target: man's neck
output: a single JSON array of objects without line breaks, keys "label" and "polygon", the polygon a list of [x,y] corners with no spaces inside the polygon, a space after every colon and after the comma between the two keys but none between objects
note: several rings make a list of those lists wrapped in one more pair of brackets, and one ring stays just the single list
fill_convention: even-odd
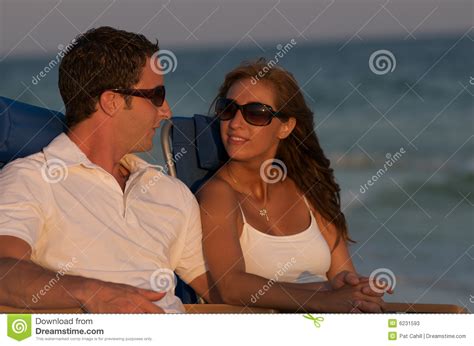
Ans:
[{"label": "man's neck", "polygon": [[123,167],[121,168],[120,160],[127,152],[114,145],[114,137],[112,131],[95,127],[93,129],[85,124],[79,124],[67,133],[68,136],[79,148],[87,157],[91,162],[101,167],[116,178],[122,186],[120,179],[123,180]]}]

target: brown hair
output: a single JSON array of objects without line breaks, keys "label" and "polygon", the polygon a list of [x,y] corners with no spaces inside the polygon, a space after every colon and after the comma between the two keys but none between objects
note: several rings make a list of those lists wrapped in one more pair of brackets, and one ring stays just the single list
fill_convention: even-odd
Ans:
[{"label": "brown hair", "polygon": [[[129,88],[138,83],[147,57],[151,57],[155,52],[159,50],[158,43],[152,44],[144,35],[127,32],[109,27],[98,27],[78,36],[72,42],[73,47],[67,52],[61,62],[59,69],[59,80],[58,85],[65,106],[66,120],[66,125],[70,128],[89,117],[96,111],[96,107],[100,94],[106,90],[116,88]],[[130,107],[129,99],[126,98],[127,106]]]},{"label": "brown hair", "polygon": [[307,105],[296,80],[292,74],[278,66],[270,66],[263,57],[254,62],[245,62],[227,74],[223,83],[220,87],[216,98],[225,97],[233,84],[239,80],[250,79],[252,84],[264,81],[272,86],[275,94],[277,111],[283,113],[282,122],[291,117],[296,118],[296,125],[290,136],[280,141],[275,158],[283,161],[287,168],[287,175],[294,180],[299,190],[304,192],[309,201],[327,222],[334,224],[337,230],[337,238],[334,248],[338,245],[341,238],[345,241],[353,241],[349,238],[345,216],[341,210],[340,193],[340,188],[335,179],[333,170],[330,166],[330,161],[325,155],[321,147],[317,136],[314,130],[314,122],[313,113]]}]

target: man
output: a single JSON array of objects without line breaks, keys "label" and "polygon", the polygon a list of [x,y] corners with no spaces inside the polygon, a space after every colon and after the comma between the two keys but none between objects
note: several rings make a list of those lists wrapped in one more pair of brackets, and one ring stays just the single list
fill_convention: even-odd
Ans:
[{"label": "man", "polygon": [[182,182],[161,173],[146,162],[131,153],[150,151],[153,137],[162,120],[170,118],[171,112],[165,96],[163,75],[156,69],[160,65],[153,59],[159,48],[141,35],[106,27],[93,29],[78,37],[74,46],[63,58],[59,71],[59,89],[65,105],[68,131],[58,136],[40,152],[11,162],[0,173],[0,304],[20,307],[39,308],[58,308],[81,307],[90,312],[181,312],[185,309],[174,293],[174,271],[207,301],[212,301],[202,251],[199,209],[195,198]]}]

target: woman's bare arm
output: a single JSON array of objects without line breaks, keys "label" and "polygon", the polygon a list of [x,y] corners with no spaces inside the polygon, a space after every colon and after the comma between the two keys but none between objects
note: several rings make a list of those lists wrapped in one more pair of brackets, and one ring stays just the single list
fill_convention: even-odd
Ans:
[{"label": "woman's bare arm", "polygon": [[246,273],[242,251],[238,237],[237,222],[239,216],[237,199],[233,190],[226,182],[218,178],[214,178],[207,182],[197,195],[201,208],[201,215],[203,230],[203,242],[204,252],[213,281],[217,286],[224,302],[228,304],[266,307],[279,309],[283,311],[351,311],[353,300],[365,301],[362,307],[370,311],[380,311],[380,298],[363,295],[361,291],[361,286],[346,286],[338,291],[328,291],[325,283],[302,285],[277,282],[255,275]]}]

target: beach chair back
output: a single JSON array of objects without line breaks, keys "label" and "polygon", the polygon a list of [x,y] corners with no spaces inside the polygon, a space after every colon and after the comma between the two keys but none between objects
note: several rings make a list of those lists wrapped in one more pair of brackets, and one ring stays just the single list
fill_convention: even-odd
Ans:
[{"label": "beach chair back", "polygon": [[52,140],[66,129],[63,113],[35,106],[0,96],[0,167],[13,160],[19,158],[24,157],[37,152],[49,144]]},{"label": "beach chair back", "polygon": [[219,129],[219,123],[214,117],[196,114],[192,117],[174,117],[162,127],[161,138],[163,153],[167,166],[168,173],[173,176],[178,178],[182,181],[195,193],[201,184],[213,175],[218,168],[227,160],[227,156],[221,140]]}]

